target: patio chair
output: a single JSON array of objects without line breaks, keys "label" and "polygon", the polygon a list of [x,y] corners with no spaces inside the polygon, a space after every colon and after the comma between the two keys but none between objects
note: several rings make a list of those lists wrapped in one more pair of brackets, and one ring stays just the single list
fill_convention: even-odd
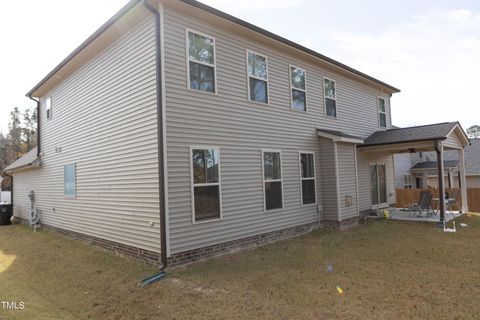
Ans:
[{"label": "patio chair", "polygon": [[431,213],[434,214],[434,212],[432,208],[432,198],[433,196],[431,192],[427,191],[422,191],[420,195],[420,200],[418,203],[414,203],[410,205],[409,206],[409,214],[410,216],[413,211],[414,215],[416,215],[418,210],[418,214],[423,217]]},{"label": "patio chair", "polygon": [[461,211],[461,209],[458,202],[460,193],[460,190],[458,189],[454,189],[456,190],[453,190],[451,195],[449,195],[445,201],[446,210],[453,215],[454,215],[454,206],[459,210],[457,211]]}]

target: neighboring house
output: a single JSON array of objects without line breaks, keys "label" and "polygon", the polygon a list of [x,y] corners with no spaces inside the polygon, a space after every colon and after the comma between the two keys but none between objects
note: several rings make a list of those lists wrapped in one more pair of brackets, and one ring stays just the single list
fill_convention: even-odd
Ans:
[{"label": "neighboring house", "polygon": [[43,225],[119,252],[147,260],[178,264],[306,232],[321,227],[345,228],[357,224],[360,214],[395,203],[393,153],[410,148],[430,150],[435,146],[463,150],[468,140],[457,122],[427,126],[429,130],[410,128],[391,130],[391,95],[399,90],[352,68],[217,10],[192,0],[147,2],[133,0],[113,17],[29,92],[27,96],[39,98],[39,147],[7,168],[6,172],[14,176],[14,215],[27,220],[30,208],[29,192],[33,191]]},{"label": "neighboring house", "polygon": [[[396,188],[438,188],[437,169],[436,157],[435,153],[429,152],[412,153],[400,154],[395,155],[395,166]],[[465,148],[466,183],[468,188],[480,188],[480,138],[470,139],[471,144]],[[459,172],[460,164],[458,153],[454,151],[448,151],[444,153],[444,165],[445,171],[444,178],[446,187],[457,188],[460,186]]]}]

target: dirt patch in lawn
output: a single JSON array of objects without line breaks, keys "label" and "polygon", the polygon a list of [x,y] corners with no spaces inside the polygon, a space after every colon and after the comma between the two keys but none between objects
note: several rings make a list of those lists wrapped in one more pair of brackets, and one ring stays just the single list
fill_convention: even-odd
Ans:
[{"label": "dirt patch in lawn", "polygon": [[[33,233],[24,226],[0,227],[0,301],[22,301],[26,306],[21,310],[0,310],[0,319],[176,319],[451,319],[478,319],[480,305],[477,301],[480,291],[480,216],[469,215],[457,219],[457,233],[443,233],[430,223],[391,221],[371,221],[355,229],[344,232],[319,231],[297,238],[238,253],[181,269],[170,270],[166,279],[144,288],[138,286],[139,280],[156,272],[154,268],[48,232]],[[467,222],[468,228],[459,227],[459,222]]]}]

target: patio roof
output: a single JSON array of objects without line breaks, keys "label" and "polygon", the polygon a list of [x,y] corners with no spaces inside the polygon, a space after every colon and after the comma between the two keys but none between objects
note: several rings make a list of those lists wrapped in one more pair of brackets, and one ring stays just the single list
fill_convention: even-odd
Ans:
[{"label": "patio roof", "polygon": [[445,149],[461,149],[470,144],[468,137],[458,122],[447,122],[442,123],[402,128],[394,128],[375,132],[364,140],[364,144],[359,146],[359,148],[370,149],[388,149],[396,153],[405,152],[413,152],[434,150],[434,142],[445,141],[444,146]]}]

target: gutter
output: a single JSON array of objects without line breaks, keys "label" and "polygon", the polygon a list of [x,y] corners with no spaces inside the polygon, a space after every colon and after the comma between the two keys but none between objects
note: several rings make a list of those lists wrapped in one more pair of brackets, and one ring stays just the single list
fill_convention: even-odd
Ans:
[{"label": "gutter", "polygon": [[36,102],[37,118],[37,157],[39,157],[41,153],[40,128],[40,100],[38,99],[33,98],[31,93],[29,93],[28,96],[28,98]]},{"label": "gutter", "polygon": [[143,0],[142,5],[153,14],[155,18],[155,44],[156,66],[156,79],[157,113],[157,132],[158,154],[159,185],[160,225],[160,233],[161,239],[160,243],[161,249],[161,262],[160,273],[142,281],[143,286],[160,279],[165,275],[164,271],[168,264],[167,251],[166,218],[165,187],[165,174],[164,151],[164,146],[163,142],[164,138],[164,124],[163,111],[162,80],[161,76],[162,72],[161,57],[161,47],[160,38],[161,34],[160,25],[160,12],[146,0]]}]

